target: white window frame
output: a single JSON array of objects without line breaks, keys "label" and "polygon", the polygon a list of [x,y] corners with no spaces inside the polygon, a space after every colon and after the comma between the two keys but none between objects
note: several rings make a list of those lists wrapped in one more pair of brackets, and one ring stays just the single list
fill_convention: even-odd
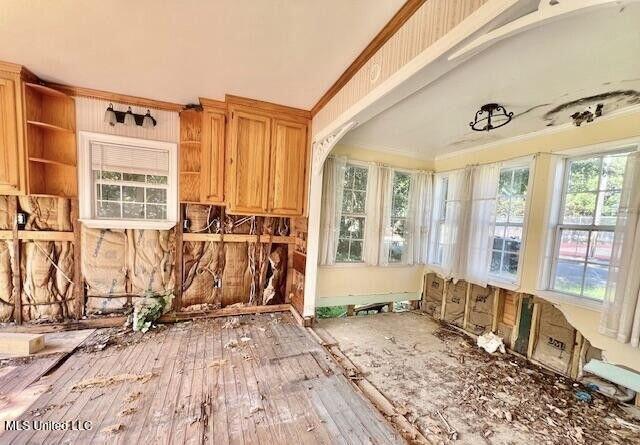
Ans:
[{"label": "white window frame", "polygon": [[400,259],[396,261],[391,259],[391,244],[394,240],[389,240],[389,250],[387,259],[388,265],[400,265],[406,262],[407,240],[407,236],[412,228],[409,225],[409,207],[407,210],[407,215],[403,217],[397,217],[393,216],[393,212],[395,203],[394,194],[394,186],[396,174],[401,174],[409,176],[410,184],[407,199],[408,206],[411,206],[411,196],[413,183],[413,179],[411,176],[411,172],[400,169],[392,169],[391,173],[389,219],[390,228],[392,225],[392,220],[404,220],[405,234],[403,238],[404,246]]},{"label": "white window frame", "polygon": [[[591,233],[595,231],[610,232],[615,234],[615,225],[601,225],[595,224],[595,220],[597,209],[594,209],[594,219],[593,224],[588,225],[572,224],[565,224],[561,222],[564,216],[566,201],[566,197],[568,193],[569,178],[571,162],[586,159],[595,158],[599,158],[603,159],[608,156],[625,153],[633,153],[638,147],[631,147],[627,146],[622,148],[612,149],[605,152],[592,152],[569,157],[564,160],[560,204],[557,217],[557,222],[554,228],[553,246],[550,269],[547,285],[547,291],[581,301],[593,302],[595,304],[601,304],[603,300],[595,297],[585,296],[584,291],[586,276],[586,267],[590,264],[601,266],[603,264],[590,263],[587,256],[584,261],[574,261],[572,262],[583,264],[584,270],[581,285],[581,294],[574,294],[555,288],[555,283],[557,266],[560,259],[559,255],[561,234],[563,230],[576,230],[588,232],[586,251],[588,256],[591,240]],[[594,192],[597,194],[601,193],[602,171],[600,171],[598,182],[598,189]],[[571,260],[565,259],[562,261],[573,261]]]},{"label": "white window frame", "polygon": [[[520,250],[518,254],[518,262],[516,275],[513,280],[508,280],[506,276],[498,275],[491,273],[491,256],[494,250],[493,245],[495,230],[490,243],[490,258],[488,266],[489,285],[506,287],[510,290],[517,290],[521,279],[522,269],[526,248],[526,243],[531,202],[533,180],[535,172],[535,158],[528,158],[524,160],[519,159],[511,162],[505,162],[501,167],[501,173],[503,169],[509,169],[513,170],[518,169],[528,168],[529,172],[525,201],[522,228],[522,236]],[[509,224],[508,221],[505,225],[505,235],[506,233],[506,227],[515,226],[515,224]],[[502,223],[498,223],[496,218],[495,226],[502,225]],[[497,205],[498,195],[496,197],[496,207]]]},{"label": "white window frame", "polygon": [[362,246],[361,259],[358,261],[342,261],[338,260],[337,247],[336,252],[335,265],[343,266],[348,265],[360,265],[364,264],[365,247],[366,239],[367,211],[369,176],[369,169],[367,164],[355,161],[348,161],[345,166],[345,171],[342,180],[344,181],[347,173],[347,169],[352,167],[362,169],[367,171],[367,181],[364,190],[354,189],[346,187],[343,188],[343,202],[345,190],[357,191],[360,192],[365,191],[365,205],[363,213],[345,213],[340,208],[340,218],[339,222],[340,226],[343,217],[358,218],[362,218],[364,221],[362,229],[363,238],[340,238],[340,228],[338,228],[337,245],[339,245],[341,239],[349,242],[349,254],[351,247],[351,241],[362,241]]},{"label": "white window frame", "polygon": [[[80,220],[85,226],[93,228],[116,229],[150,229],[167,230],[175,226],[178,220],[178,159],[177,144],[173,143],[83,131],[80,131],[78,141],[78,172]],[[164,151],[169,153],[169,171],[167,184],[160,187],[167,189],[167,219],[161,221],[134,219],[100,219],[95,216],[95,206],[96,198],[93,183],[93,176],[91,158],[91,147],[93,143],[108,144]]]}]

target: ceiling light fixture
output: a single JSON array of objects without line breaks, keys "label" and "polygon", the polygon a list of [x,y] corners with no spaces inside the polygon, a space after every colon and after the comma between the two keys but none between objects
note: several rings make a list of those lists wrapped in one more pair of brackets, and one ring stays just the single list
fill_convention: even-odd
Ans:
[{"label": "ceiling light fixture", "polygon": [[133,112],[130,106],[126,112],[115,110],[112,103],[109,105],[105,112],[104,119],[104,123],[114,126],[118,123],[121,123],[128,126],[141,126],[148,129],[155,127],[157,122],[150,112],[150,110],[147,110],[146,114],[138,114]]},{"label": "ceiling light fixture", "polygon": [[507,112],[503,106],[495,103],[484,104],[476,113],[474,121],[469,123],[470,127],[475,131],[489,131],[504,126],[512,120],[513,112]]}]

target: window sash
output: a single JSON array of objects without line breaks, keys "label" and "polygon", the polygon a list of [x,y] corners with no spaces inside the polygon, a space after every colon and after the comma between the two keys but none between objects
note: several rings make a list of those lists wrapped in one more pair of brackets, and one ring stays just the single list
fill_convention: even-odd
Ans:
[{"label": "window sash", "polygon": [[[621,191],[618,189],[602,190],[603,168],[604,159],[609,156],[627,154],[632,151],[627,148],[608,152],[604,154],[587,154],[570,158],[565,162],[563,176],[563,180],[561,202],[558,218],[559,223],[556,224],[554,237],[553,254],[550,273],[547,285],[550,290],[564,294],[601,302],[600,298],[584,295],[586,277],[587,279],[586,268],[590,264],[602,267],[606,265],[599,263],[589,262],[588,255],[590,250],[592,234],[594,232],[615,232],[615,225],[607,224],[596,224],[598,208],[597,202],[593,213],[592,224],[563,223],[566,209],[567,197],[569,193],[579,193],[569,191],[569,183],[572,163],[578,161],[588,159],[599,159],[599,170],[598,185],[595,190],[584,191],[584,193],[591,193],[596,194],[597,199],[602,192],[612,192]],[[559,261],[567,262],[571,262],[584,265],[581,283],[581,289],[579,294],[571,293],[564,290],[560,290],[556,288],[556,275]],[[561,233],[566,230],[571,230],[584,231],[588,233],[587,240],[586,253],[584,261],[566,258],[560,258],[561,238]],[[605,267],[611,268],[610,259]]]},{"label": "window sash", "polygon": [[[340,208],[340,217],[339,221],[341,226],[343,218],[357,218],[363,220],[362,231],[362,238],[343,237],[340,233],[340,226],[338,229],[337,246],[342,241],[348,243],[347,259],[339,259],[337,250],[336,248],[335,262],[338,264],[351,264],[364,263],[365,243],[365,230],[367,222],[367,210],[366,206],[367,202],[368,186],[368,168],[351,163],[347,163],[345,168],[343,181],[346,179],[349,169],[358,169],[366,171],[367,179],[362,189],[356,187],[355,180],[349,185],[343,187],[343,202],[347,193],[364,193],[364,205],[363,212],[346,212]],[[357,260],[351,260],[351,250],[353,242],[362,242],[361,257]]]}]

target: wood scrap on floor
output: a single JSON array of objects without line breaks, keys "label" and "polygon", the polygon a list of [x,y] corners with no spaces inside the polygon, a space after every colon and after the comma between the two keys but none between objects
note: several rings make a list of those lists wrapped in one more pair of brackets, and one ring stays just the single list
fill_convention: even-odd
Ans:
[{"label": "wood scrap on floor", "polygon": [[[640,436],[637,432],[640,422],[613,400],[606,398],[571,380],[546,370],[514,355],[489,354],[478,348],[472,339],[449,326],[437,323],[420,312],[321,320],[317,325],[337,341],[345,355],[370,382],[398,409],[407,409],[406,418],[428,438],[436,437],[442,443],[451,442],[456,431],[458,444],[500,444],[523,443],[584,444],[590,443],[640,444]],[[579,390],[590,393],[590,402],[580,401]],[[395,343],[386,338],[394,337]]]}]

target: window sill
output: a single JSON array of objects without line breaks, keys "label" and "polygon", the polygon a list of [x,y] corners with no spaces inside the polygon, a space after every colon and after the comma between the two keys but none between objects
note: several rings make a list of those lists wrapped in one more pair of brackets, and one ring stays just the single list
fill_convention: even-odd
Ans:
[{"label": "window sill", "polygon": [[508,290],[511,291],[517,291],[521,288],[520,287],[519,283],[510,282],[506,281],[500,281],[496,279],[491,279],[487,282],[490,286]]},{"label": "window sill", "polygon": [[110,220],[88,219],[80,219],[83,225],[89,228],[108,229],[136,229],[159,230],[168,230],[174,227],[177,223],[177,221],[154,221],[132,220]]},{"label": "window sill", "polygon": [[417,264],[410,265],[406,264],[391,263],[386,265],[369,265],[362,262],[354,262],[352,263],[337,263],[330,265],[324,265],[318,266],[322,269],[328,269],[326,270],[336,269],[362,268],[410,268],[423,265]]},{"label": "window sill", "polygon": [[536,290],[535,295],[556,304],[567,304],[598,312],[602,311],[603,301],[589,299],[589,298],[580,297],[555,291],[547,290]]}]

